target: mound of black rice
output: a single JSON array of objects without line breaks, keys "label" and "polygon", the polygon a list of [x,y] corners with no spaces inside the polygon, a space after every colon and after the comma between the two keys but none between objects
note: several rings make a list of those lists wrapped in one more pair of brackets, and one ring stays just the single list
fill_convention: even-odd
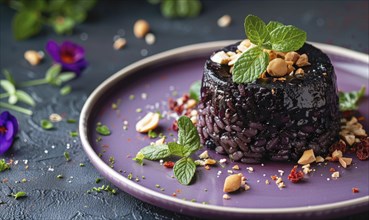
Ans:
[{"label": "mound of black rice", "polygon": [[[313,148],[315,155],[325,156],[328,152],[331,145],[338,140],[339,124],[340,119],[335,72],[328,56],[320,50],[309,44],[305,44],[298,52],[300,54],[307,53],[311,65],[303,67],[305,74],[301,77],[287,76],[285,81],[275,80],[271,77],[257,79],[254,83],[238,84],[232,82],[232,77],[229,71],[229,66],[216,63],[208,59],[205,64],[202,82],[201,99],[199,106],[199,119],[197,127],[203,145],[221,154],[228,154],[232,160],[247,163],[258,163],[266,159],[277,161],[295,161],[299,159],[304,151]],[[238,43],[221,49],[226,52],[237,50]]]}]

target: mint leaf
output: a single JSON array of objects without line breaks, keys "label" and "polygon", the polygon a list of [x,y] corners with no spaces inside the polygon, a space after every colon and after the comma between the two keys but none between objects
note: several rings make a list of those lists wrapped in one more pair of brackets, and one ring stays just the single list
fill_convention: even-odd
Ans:
[{"label": "mint leaf", "polygon": [[52,83],[56,79],[58,75],[61,71],[61,65],[57,64],[55,64],[51,66],[47,71],[45,75],[45,79],[48,83]]},{"label": "mint leaf", "polygon": [[267,66],[269,61],[269,57],[268,53],[264,52],[263,51],[260,47],[254,47],[242,54],[240,58],[235,62],[232,78],[235,83],[250,83],[257,79],[265,70]]},{"label": "mint leaf", "polygon": [[64,72],[59,74],[57,78],[63,82],[67,82],[75,78],[76,76],[77,75],[73,72]]},{"label": "mint leaf", "polygon": [[266,26],[267,30],[269,33],[276,29],[276,28],[284,26],[282,23],[274,21],[270,21]]},{"label": "mint leaf", "polygon": [[164,145],[150,145],[145,147],[141,149],[139,153],[141,153],[143,154],[145,159],[153,160],[157,160],[165,158],[171,155],[170,154],[168,147],[168,146],[163,144]]},{"label": "mint leaf", "polygon": [[26,193],[21,191],[14,194],[11,194],[14,198],[15,199],[17,200],[19,198],[26,197]]},{"label": "mint leaf", "polygon": [[300,29],[290,25],[286,26],[281,26],[277,28],[276,28],[271,32],[270,33],[270,42],[272,46],[272,49],[281,52],[285,52],[294,51],[299,49],[302,47],[306,40],[306,32],[305,32]]},{"label": "mint leaf", "polygon": [[143,160],[145,157],[143,153],[139,152],[135,155],[137,156],[131,160],[133,160],[137,162],[138,164],[143,165]]},{"label": "mint leaf", "polygon": [[14,94],[16,90],[14,85],[9,81],[7,80],[0,80],[0,85],[7,93],[11,95],[12,94]]},{"label": "mint leaf", "polygon": [[178,119],[178,129],[179,127],[178,136],[178,142],[179,144],[184,146],[185,148],[185,152],[184,156],[188,156],[199,149],[200,147],[200,138],[199,136],[196,128],[190,119],[191,118],[185,117],[187,116],[183,116]]},{"label": "mint leaf", "polygon": [[15,93],[15,95],[17,98],[17,100],[25,103],[31,106],[35,106],[35,102],[31,96],[25,92],[21,90],[17,90]]},{"label": "mint leaf", "polygon": [[340,111],[344,111],[357,110],[358,108],[358,103],[361,97],[362,98],[365,94],[365,90],[366,90],[365,86],[361,86],[363,87],[358,91],[344,92],[339,92],[339,105]]},{"label": "mint leaf", "polygon": [[267,38],[268,34],[267,30],[266,25],[261,19],[256,16],[252,15],[248,15],[245,20],[245,21],[244,25],[247,37],[249,38],[251,42],[257,45],[262,45],[262,44],[265,40]]},{"label": "mint leaf", "polygon": [[14,37],[18,40],[23,40],[35,35],[36,34],[41,30],[42,23],[40,15],[40,13],[36,11],[30,11],[26,9],[16,13],[16,14],[13,19],[12,24],[12,28]]},{"label": "mint leaf", "polygon": [[53,122],[48,121],[50,120],[43,119],[43,121],[42,119],[40,123],[41,127],[45,130],[49,130],[53,128],[54,127],[52,123]]},{"label": "mint leaf", "polygon": [[98,124],[96,128],[96,131],[100,134],[106,136],[110,135],[111,133],[110,129],[105,125]]},{"label": "mint leaf", "polygon": [[5,159],[1,159],[0,162],[0,172],[2,172],[8,169],[10,169],[10,166],[6,163]]},{"label": "mint leaf", "polygon": [[176,162],[173,168],[174,174],[177,179],[180,183],[184,185],[188,185],[191,181],[194,175],[196,170],[196,166],[194,162],[191,158],[185,157]]},{"label": "mint leaf", "polygon": [[174,142],[172,142],[168,143],[168,145],[169,151],[171,155],[174,155],[182,157],[186,155],[187,152],[185,146],[179,144]]},{"label": "mint leaf", "polygon": [[193,82],[190,87],[189,92],[190,98],[191,98],[197,101],[197,103],[200,99],[200,97],[201,81],[199,80],[194,82]]}]

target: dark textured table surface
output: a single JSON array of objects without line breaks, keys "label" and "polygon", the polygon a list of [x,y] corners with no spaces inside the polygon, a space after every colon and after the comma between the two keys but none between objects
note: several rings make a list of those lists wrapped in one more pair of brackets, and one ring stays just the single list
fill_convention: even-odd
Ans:
[{"label": "dark textured table surface", "polygon": [[[243,22],[246,15],[251,13],[262,17],[265,21],[276,20],[297,26],[307,31],[309,41],[328,43],[368,53],[368,1],[293,1],[203,1],[203,10],[198,18],[169,20],[162,17],[158,7],[150,5],[145,1],[111,1],[99,1],[86,22],[78,26],[71,36],[58,36],[48,29],[44,29],[40,35],[27,40],[18,42],[13,39],[11,32],[11,19],[15,12],[4,5],[0,5],[0,53],[0,69],[5,68],[12,72],[16,80],[22,81],[42,77],[52,62],[48,56],[40,66],[32,67],[23,59],[23,53],[28,49],[42,50],[49,39],[53,39],[59,42],[69,39],[85,46],[89,67],[80,78],[72,82],[73,92],[66,96],[59,96],[59,89],[48,86],[31,87],[26,89],[35,99],[37,103],[32,117],[13,112],[20,122],[20,131],[13,147],[2,158],[13,159],[11,170],[0,173],[0,215],[0,219],[152,219],[192,219],[194,218],[161,209],[141,201],[121,191],[115,196],[104,193],[87,194],[86,191],[96,186],[109,183],[104,180],[98,185],[94,180],[100,176],[88,160],[78,139],[69,137],[69,131],[77,130],[77,124],[68,124],[64,122],[55,123],[55,130],[44,131],[39,125],[39,121],[52,113],[56,113],[77,119],[86,98],[101,82],[125,66],[143,58],[141,53],[144,48],[148,51],[148,56],[170,49],[189,44],[219,40],[244,38]],[[144,41],[135,38],[132,32],[133,21],[142,18],[148,20],[157,40],[154,45],[148,46]],[[128,42],[127,47],[118,52],[112,48],[113,38],[117,33],[123,33]],[[233,19],[231,26],[226,28],[219,28],[216,23],[217,19],[224,14],[230,14]],[[23,199],[15,200],[7,195],[17,191],[26,191],[28,196]],[[350,216],[350,219],[367,219],[369,213]],[[67,163],[63,155],[66,150],[70,153],[71,161]],[[63,179],[55,178],[59,174],[64,175]],[[84,163],[86,167],[80,167],[79,163]],[[20,182],[24,178],[28,180],[24,183]]]}]

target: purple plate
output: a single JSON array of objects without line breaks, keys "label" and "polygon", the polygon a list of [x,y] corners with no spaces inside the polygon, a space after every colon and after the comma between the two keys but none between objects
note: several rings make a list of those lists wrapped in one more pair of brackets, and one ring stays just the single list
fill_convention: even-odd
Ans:
[{"label": "purple plate", "polygon": [[[177,134],[170,130],[173,120],[168,113],[167,99],[175,94],[181,95],[187,92],[191,83],[201,79],[204,62],[212,51],[235,42],[237,40],[204,43],[178,48],[152,56],[137,62],[123,69],[107,79],[90,95],[83,108],[80,118],[80,135],[84,149],[92,163],[103,176],[120,189],[144,201],[160,207],[184,214],[203,217],[267,218],[306,218],[317,217],[322,218],[347,215],[367,210],[369,206],[369,161],[358,161],[354,155],[346,155],[354,158],[353,165],[345,169],[339,166],[339,163],[322,163],[313,165],[314,172],[308,175],[303,183],[294,184],[287,180],[287,176],[294,164],[286,163],[265,162],[264,164],[252,165],[228,162],[225,167],[218,165],[208,170],[198,166],[195,178],[189,186],[180,185],[173,177],[172,169],[165,168],[158,162],[148,161],[142,166],[131,160],[141,148],[148,145],[154,140],[135,131],[135,123],[149,111],[159,111],[168,116],[161,120],[158,131],[167,136],[167,141],[172,141]],[[363,85],[368,85],[368,55],[333,46],[314,43],[328,54],[334,64],[338,80],[339,89],[344,91],[357,90]],[[224,200],[222,191],[224,180],[228,175],[228,171],[236,164],[241,168],[237,172],[243,173],[252,189],[230,194],[231,200]],[[97,141],[98,135],[95,131],[97,122],[107,125],[112,131],[111,136],[103,136],[101,141]],[[269,176],[280,175],[279,169],[285,172],[282,177],[287,187],[280,190]],[[360,114],[369,119],[369,103],[367,90],[366,97],[360,104]],[[330,167],[340,172],[341,177],[335,180],[331,178]],[[218,160],[226,157],[210,152],[210,156]],[[359,187],[360,193],[352,193],[352,187]],[[367,119],[364,125],[367,132],[369,127]],[[254,172],[248,172],[247,167],[253,167]],[[113,103],[117,105],[117,109],[112,108]],[[266,184],[266,180],[270,180],[270,184]]]}]

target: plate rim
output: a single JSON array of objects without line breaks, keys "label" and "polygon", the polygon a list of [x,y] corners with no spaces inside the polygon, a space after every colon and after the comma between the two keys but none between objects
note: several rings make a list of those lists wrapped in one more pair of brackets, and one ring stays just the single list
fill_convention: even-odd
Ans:
[{"label": "plate rim", "polygon": [[[180,57],[190,55],[198,55],[218,49],[240,40],[222,40],[188,45],[165,51],[148,57],[135,62],[123,68],[103,81],[89,96],[82,108],[79,120],[79,130],[82,146],[94,167],[111,182],[119,182],[123,188],[122,190],[143,201],[162,207],[171,204],[173,208],[178,205],[182,208],[195,209],[201,212],[208,211],[219,214],[250,214],[262,216],[274,214],[299,214],[317,212],[321,211],[336,210],[343,208],[361,206],[369,203],[369,195],[354,199],[331,203],[311,206],[305,206],[281,208],[246,208],[230,207],[215,205],[195,203],[188,201],[184,201],[155,191],[140,185],[138,183],[131,181],[107,165],[97,154],[89,143],[87,135],[87,124],[93,106],[108,89],[122,79],[141,69],[174,56]],[[320,49],[331,54],[347,57],[364,63],[369,64],[369,55],[338,46],[321,43],[309,42]],[[148,196],[155,201],[160,201],[163,205],[155,203],[146,199]],[[369,79],[369,75],[357,73],[361,76]]]}]

